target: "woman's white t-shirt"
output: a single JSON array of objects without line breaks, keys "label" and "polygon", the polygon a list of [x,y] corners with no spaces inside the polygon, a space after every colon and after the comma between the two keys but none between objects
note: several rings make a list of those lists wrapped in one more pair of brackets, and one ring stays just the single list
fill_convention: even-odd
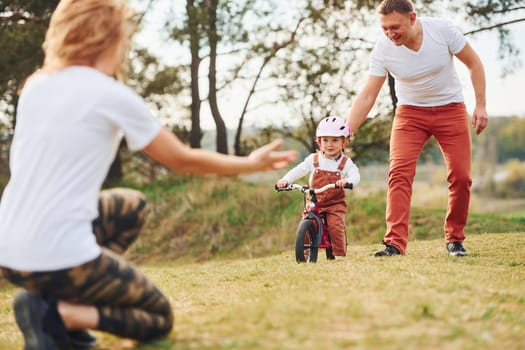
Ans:
[{"label": "woman's white t-shirt", "polygon": [[369,70],[369,76],[386,76],[389,71],[395,79],[395,90],[399,105],[409,105],[425,107],[445,105],[454,102],[464,102],[461,84],[454,67],[453,56],[462,50],[468,42],[462,33],[455,27],[451,21],[438,18],[424,17],[419,19],[423,32],[423,42],[418,52],[414,51],[403,45],[397,46],[384,36],[377,41],[371,55]]},{"label": "woman's white t-shirt", "polygon": [[0,201],[0,266],[29,271],[43,271],[69,268],[89,261],[97,257],[101,251],[92,232],[92,222],[98,214],[97,203],[99,192],[123,136],[130,150],[140,150],[147,146],[160,131],[161,126],[154,118],[142,98],[123,84],[97,70],[88,67],[75,66],[51,73],[39,73],[28,81],[19,99],[15,132],[11,147],[10,160],[11,176]]}]

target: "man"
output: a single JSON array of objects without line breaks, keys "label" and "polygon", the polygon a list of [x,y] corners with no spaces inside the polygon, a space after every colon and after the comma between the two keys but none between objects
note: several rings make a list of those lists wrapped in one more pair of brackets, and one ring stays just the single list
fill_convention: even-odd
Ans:
[{"label": "man", "polygon": [[433,135],[438,141],[447,167],[449,187],[448,206],[444,227],[446,246],[450,256],[463,256],[467,254],[462,244],[465,238],[464,231],[468,215],[471,182],[471,141],[468,118],[460,83],[453,62],[454,55],[468,68],[475,93],[476,103],[472,118],[472,125],[477,135],[486,128],[488,120],[485,103],[485,76],[483,64],[465,38],[450,21],[437,18],[417,18],[410,0],[384,0],[378,7],[381,25],[385,36],[378,40],[371,54],[368,80],[355,100],[348,117],[351,130],[357,130],[373,106],[388,73],[395,77],[395,88],[398,99],[398,105],[393,123],[390,144],[390,166],[387,195],[385,249],[377,252],[375,256],[388,256],[405,254],[408,238],[408,224],[413,181],[417,160],[425,142]]}]

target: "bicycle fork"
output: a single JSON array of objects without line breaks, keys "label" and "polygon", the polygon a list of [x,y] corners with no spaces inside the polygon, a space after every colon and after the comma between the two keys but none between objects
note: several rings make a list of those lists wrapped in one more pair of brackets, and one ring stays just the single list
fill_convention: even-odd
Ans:
[{"label": "bicycle fork", "polygon": [[321,243],[323,230],[323,225],[322,221],[319,216],[311,212],[309,212],[307,216],[306,215],[305,220],[313,220],[316,222],[317,226],[317,233],[316,237],[315,242],[311,242],[315,245],[313,246],[317,248],[323,247]]}]

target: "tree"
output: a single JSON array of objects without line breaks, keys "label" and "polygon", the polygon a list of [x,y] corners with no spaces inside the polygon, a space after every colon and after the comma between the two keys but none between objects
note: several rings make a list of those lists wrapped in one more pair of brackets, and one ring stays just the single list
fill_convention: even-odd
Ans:
[{"label": "tree", "polygon": [[507,64],[503,65],[502,75],[505,76],[512,73],[515,69],[520,67],[522,63],[519,57],[520,52],[514,44],[510,29],[509,28],[512,24],[525,21],[525,4],[523,0],[479,0],[466,2],[465,19],[473,24],[476,27],[464,33],[467,35],[474,35],[480,32],[496,30],[499,38],[498,57],[502,60],[506,60]]},{"label": "tree", "polygon": [[514,158],[525,162],[525,119],[521,118],[513,118],[511,122],[500,130],[497,135],[498,143],[498,161],[501,163]]},{"label": "tree", "polygon": [[[272,97],[262,103],[278,102],[292,107],[294,117],[282,122],[282,133],[303,139],[309,150],[315,147],[312,135],[318,120],[325,115],[334,113],[344,115],[354,93],[356,78],[363,75],[367,64],[362,58],[374,44],[366,40],[370,21],[380,0],[308,0],[285,3],[274,1],[249,0],[245,1],[187,0],[184,21],[168,23],[173,38],[187,47],[191,61],[179,66],[166,67],[145,56],[145,51],[137,51],[132,57],[135,76],[131,80],[137,90],[163,113],[173,94],[191,99],[191,117],[190,146],[200,147],[202,132],[200,125],[201,104],[200,85],[209,86],[207,96],[217,129],[217,149],[223,153],[227,145],[226,130],[220,110],[221,91],[231,85],[246,81],[249,87],[247,97],[239,100],[242,110],[239,116],[234,147],[237,154],[247,153],[241,140],[248,116],[253,116],[254,97],[265,89],[272,91]],[[50,13],[58,1],[28,1],[3,1],[0,5],[0,51],[0,92],[2,96],[1,109],[13,117],[16,104],[16,93],[24,78],[38,67],[42,58],[40,47]],[[523,0],[481,0],[466,2],[448,2],[446,9],[441,2],[423,1],[416,2],[418,14],[434,13],[445,10],[458,16],[466,15],[471,27],[465,32],[471,36],[482,30],[500,30],[506,49],[500,51],[505,58],[514,57],[513,64],[505,67],[517,66],[517,51],[508,49],[512,42],[508,25],[525,19],[519,17],[523,12]],[[379,102],[375,117],[382,119],[372,123],[367,121],[363,128],[370,126],[381,132],[386,118],[390,117],[395,106],[395,92],[389,79],[391,90],[390,103],[385,98]],[[361,132],[353,141],[354,149],[371,151],[376,147],[387,147],[387,137],[376,135],[383,145],[366,141]],[[199,75],[203,60],[209,60],[206,84]],[[274,10],[282,4],[287,8],[284,16]],[[224,68],[225,58],[234,62]],[[139,74],[148,75],[141,82],[137,78]],[[509,14],[515,14],[514,19],[508,20]],[[304,131],[296,134],[295,129]]]},{"label": "tree", "polygon": [[[291,121],[283,121],[280,132],[284,136],[296,140],[310,152],[316,151],[315,130],[320,120],[328,115],[339,115],[345,117],[351,100],[357,89],[355,82],[366,70],[367,63],[358,57],[372,49],[373,43],[366,39],[367,35],[366,30],[367,17],[365,12],[353,7],[345,7],[342,2],[326,2],[322,4],[313,1],[308,3],[302,11],[300,27],[295,29],[295,41],[278,53],[271,70],[271,78],[276,81],[280,101],[291,109],[293,114],[299,116],[299,127]],[[366,123],[367,132],[360,133],[353,141],[353,149],[360,151],[355,153],[356,158],[364,157],[374,158],[370,155],[378,149],[387,149],[388,135],[385,131],[385,120],[381,118]],[[379,107],[382,111],[386,105],[380,101]],[[380,131],[384,134],[379,136]]]},{"label": "tree", "polygon": [[220,72],[231,77],[218,80],[217,62],[219,57],[228,55],[232,52],[239,52],[245,44],[247,36],[246,30],[242,24],[244,16],[252,9],[255,0],[237,1],[203,0],[199,1],[187,0],[186,5],[186,16],[181,24],[175,21],[168,20],[166,24],[170,29],[172,39],[189,48],[191,58],[190,67],[191,105],[191,114],[192,124],[190,142],[193,147],[200,147],[200,140],[202,136],[200,121],[201,106],[202,102],[200,95],[200,78],[199,74],[201,61],[209,59],[208,74],[208,101],[213,119],[216,125],[216,148],[218,152],[228,153],[227,131],[226,126],[220,111],[218,100],[218,94],[220,90],[235,78],[236,67],[230,68],[231,74],[226,71]]},{"label": "tree", "polygon": [[[130,59],[131,63],[128,74],[129,78],[127,83],[150,104],[151,108],[156,110],[159,120],[168,125],[172,124],[172,108],[174,96],[178,96],[183,87],[179,79],[180,74],[179,67],[165,66],[159,62],[158,58],[151,54],[147,49],[138,47],[131,52]],[[130,155],[123,140],[105,182],[105,186],[112,186],[123,180],[125,176],[136,181],[150,181],[156,178],[158,174],[164,174],[164,168],[156,162],[140,153]],[[189,133],[184,125],[171,128],[184,142],[189,139]]]},{"label": "tree", "polygon": [[301,24],[307,17],[301,17],[297,22],[294,30],[290,34],[288,39],[279,43],[273,43],[270,50],[265,55],[255,77],[253,79],[248,95],[245,100],[241,114],[239,118],[238,124],[235,137],[234,148],[235,154],[240,156],[247,154],[247,149],[242,146],[247,144],[242,142],[242,133],[245,116],[248,110],[248,106],[251,99],[255,94],[257,85],[261,77],[264,70],[270,61],[275,58],[279,51],[294,43],[297,32]]},{"label": "tree", "polygon": [[218,0],[205,0],[205,6],[208,11],[207,34],[209,45],[209,67],[208,74],[209,90],[208,99],[212,115],[216,125],[216,149],[218,153],[228,154],[227,132],[225,123],[220,113],[217,98],[217,72],[216,68],[217,54],[217,46],[220,39],[217,30],[217,12]]},{"label": "tree", "polygon": [[199,5],[196,6],[193,0],[186,0],[187,26],[187,32],[182,31],[175,27],[172,32],[172,37],[177,38],[181,35],[188,36],[191,56],[190,73],[191,71],[191,121],[190,146],[194,148],[200,148],[201,144],[202,133],[200,123],[200,113],[201,103],[199,87],[199,69],[201,61],[200,53],[202,30],[199,20],[202,9],[199,8]]},{"label": "tree", "polygon": [[0,103],[0,113],[9,116],[8,130],[12,130],[16,123],[15,117],[18,98],[18,93],[27,77],[32,73],[42,64],[43,56],[42,45],[51,14],[58,3],[58,0],[44,1],[18,0],[14,1],[0,1],[0,53],[0,96],[2,103]]},{"label": "tree", "polygon": [[[0,1],[0,52],[0,94],[1,98],[0,113],[9,116],[8,131],[12,132],[16,123],[15,117],[18,98],[18,93],[27,77],[41,65],[43,60],[43,52],[41,48],[51,15],[58,3],[57,1]],[[163,106],[161,95],[168,93],[177,93],[180,89],[176,75],[176,71],[170,67],[164,67],[159,64],[156,58],[143,49],[139,49],[131,53],[130,85],[134,86],[139,93],[159,108]],[[124,148],[122,144],[111,167],[108,177],[107,182],[112,183],[120,181],[123,175],[121,157],[121,152]],[[152,4],[153,0],[150,0],[148,7]],[[8,167],[1,165],[2,170]],[[7,156],[1,159],[7,161]]]}]

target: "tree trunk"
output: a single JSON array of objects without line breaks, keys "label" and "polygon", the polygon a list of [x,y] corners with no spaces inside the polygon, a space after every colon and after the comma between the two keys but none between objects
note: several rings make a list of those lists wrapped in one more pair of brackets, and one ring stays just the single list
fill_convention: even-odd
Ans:
[{"label": "tree trunk", "polygon": [[273,56],[268,56],[270,57],[266,57],[262,65],[259,70],[257,75],[252,85],[247,98],[245,101],[238,124],[235,137],[234,148],[235,155],[239,156],[243,156],[245,152],[242,150],[241,143],[241,138],[244,119],[247,109],[249,103],[251,98],[255,92],[255,88],[267,63],[268,63]]},{"label": "tree trunk", "polygon": [[256,86],[262,74],[264,69],[271,59],[275,57],[278,51],[282,49],[295,42],[295,38],[299,28],[301,24],[307,17],[301,17],[297,22],[294,31],[290,35],[289,39],[279,44],[275,43],[271,51],[265,58],[254,80],[247,98],[246,98],[244,106],[240,116],[235,137],[234,147],[235,155],[241,156],[244,153],[241,147],[241,137],[245,114],[246,114],[248,105],[253,95],[254,95]]},{"label": "tree trunk", "polygon": [[388,76],[388,80],[389,92],[391,97],[393,109],[393,114],[394,116],[396,111],[398,99],[395,90],[395,80],[393,76],[389,73]]},{"label": "tree trunk", "polygon": [[221,115],[218,107],[217,98],[216,73],[217,44],[218,38],[216,25],[217,17],[217,10],[218,0],[206,0],[205,3],[208,10],[208,37],[210,49],[209,66],[208,78],[209,82],[209,94],[208,98],[211,112],[216,126],[216,151],[224,154],[228,154],[227,132],[225,123]]},{"label": "tree trunk", "polygon": [[201,140],[202,134],[200,124],[200,111],[201,103],[199,89],[199,68],[201,60],[199,55],[200,44],[198,18],[198,11],[195,7],[192,0],[187,0],[186,7],[188,17],[190,34],[191,68],[190,66],[191,76],[191,119],[190,146],[193,148],[201,148]]}]

